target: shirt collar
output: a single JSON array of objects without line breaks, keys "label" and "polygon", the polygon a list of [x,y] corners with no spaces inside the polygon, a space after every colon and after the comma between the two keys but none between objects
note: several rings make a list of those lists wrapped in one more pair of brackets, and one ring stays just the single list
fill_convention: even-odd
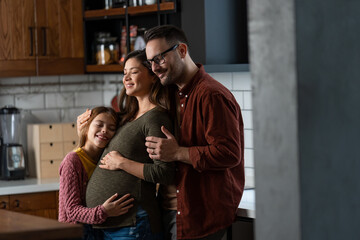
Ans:
[{"label": "shirt collar", "polygon": [[202,78],[205,73],[206,73],[202,64],[196,64],[199,69],[195,75],[193,77],[183,88],[179,89],[179,95],[182,96],[187,96],[191,93],[194,88]]}]

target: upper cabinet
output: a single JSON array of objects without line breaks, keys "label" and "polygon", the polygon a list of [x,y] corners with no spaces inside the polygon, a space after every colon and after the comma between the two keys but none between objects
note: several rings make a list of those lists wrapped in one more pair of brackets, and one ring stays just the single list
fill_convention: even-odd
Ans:
[{"label": "upper cabinet", "polygon": [[84,73],[83,21],[82,0],[0,0],[0,77],[45,75],[80,74]]},{"label": "upper cabinet", "polygon": [[113,6],[105,6],[105,1],[85,0],[84,5],[85,50],[86,73],[107,72],[122,72],[123,68],[122,61],[125,55],[132,50],[143,48],[142,36],[145,30],[158,25],[167,24],[172,24],[180,27],[180,15],[177,10],[178,1],[158,0],[112,0]]},{"label": "upper cabinet", "polygon": [[9,76],[19,76],[36,75],[36,51],[35,34],[36,30],[35,23],[35,2],[32,0],[0,0],[0,77]]}]

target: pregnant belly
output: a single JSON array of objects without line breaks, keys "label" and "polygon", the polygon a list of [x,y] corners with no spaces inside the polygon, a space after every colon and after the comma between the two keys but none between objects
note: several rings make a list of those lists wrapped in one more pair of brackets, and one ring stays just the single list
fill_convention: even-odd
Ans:
[{"label": "pregnant belly", "polygon": [[121,170],[117,171],[102,169],[97,166],[89,181],[86,192],[86,203],[87,207],[95,207],[102,204],[111,196],[116,193],[118,193],[118,199],[125,194],[129,193],[137,200],[140,196],[139,192],[140,190],[141,181],[140,179],[125,172]]}]

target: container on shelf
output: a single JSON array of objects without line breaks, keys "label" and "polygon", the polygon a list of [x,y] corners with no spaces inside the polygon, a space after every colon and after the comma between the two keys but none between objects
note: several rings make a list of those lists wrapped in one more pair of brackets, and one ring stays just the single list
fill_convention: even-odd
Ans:
[{"label": "container on shelf", "polygon": [[94,55],[95,53],[96,64],[99,65],[105,65],[113,63],[117,63],[119,59],[119,46],[117,42],[116,43],[117,37],[112,37],[110,33],[106,32],[99,32],[97,33],[96,34],[95,44],[96,46]]}]

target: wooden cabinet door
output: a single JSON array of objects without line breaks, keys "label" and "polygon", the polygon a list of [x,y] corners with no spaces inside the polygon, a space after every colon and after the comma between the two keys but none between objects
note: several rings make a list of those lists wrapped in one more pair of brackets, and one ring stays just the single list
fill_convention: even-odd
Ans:
[{"label": "wooden cabinet door", "polygon": [[80,74],[84,73],[84,60],[83,37],[82,0],[36,0],[36,8],[38,48],[38,62],[39,66],[38,75],[69,74]]},{"label": "wooden cabinet door", "polygon": [[17,76],[30,76],[36,74],[36,50],[35,33],[36,35],[35,23],[34,0],[0,0],[0,77]]},{"label": "wooden cabinet door", "polygon": [[9,209],[9,196],[5,195],[6,196],[0,196],[0,209]]},{"label": "wooden cabinet door", "polygon": [[57,206],[56,191],[52,191],[50,192],[46,192],[34,193],[24,194],[10,195],[9,199],[10,203],[10,210],[38,216],[56,219],[57,217]]}]

